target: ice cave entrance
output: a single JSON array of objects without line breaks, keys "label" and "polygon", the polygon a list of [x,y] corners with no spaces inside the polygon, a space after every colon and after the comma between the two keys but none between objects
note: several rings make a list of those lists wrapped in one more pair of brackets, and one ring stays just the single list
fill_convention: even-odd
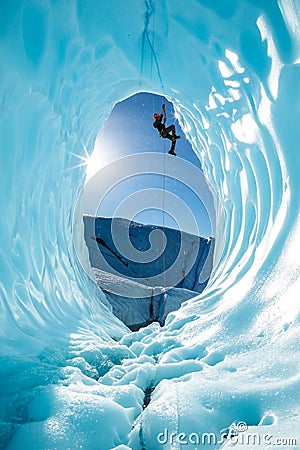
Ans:
[{"label": "ice cave entrance", "polygon": [[[138,93],[117,104],[97,138],[87,169],[87,178],[83,199],[84,235],[89,254],[89,259],[98,283],[117,316],[133,331],[156,321],[163,325],[168,313],[179,308],[182,302],[198,295],[205,289],[212,269],[214,244],[211,210],[213,203],[201,169],[200,163],[180,124],[180,116],[174,109],[172,103],[160,96],[148,93]],[[176,156],[168,153],[174,143],[167,138],[163,139],[153,126],[153,114],[162,112],[162,104],[165,104],[166,126],[174,125],[176,134],[181,136],[176,141]],[[194,187],[190,180],[199,182],[199,189]]]}]

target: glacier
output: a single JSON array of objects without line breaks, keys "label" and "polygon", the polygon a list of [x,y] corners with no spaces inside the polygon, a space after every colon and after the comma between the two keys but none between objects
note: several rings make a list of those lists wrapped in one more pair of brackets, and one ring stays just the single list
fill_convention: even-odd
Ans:
[{"label": "glacier", "polygon": [[[134,331],[155,321],[164,326],[166,317],[170,312],[178,309],[182,302],[191,298],[205,289],[212,271],[213,261],[214,238],[207,239],[181,231],[169,228],[142,224],[122,218],[116,217],[112,218],[83,215],[84,235],[89,254],[89,260],[95,274],[96,281],[112,307],[114,314],[127,326]],[[148,262],[142,263],[138,260],[134,260],[134,252],[144,252],[143,257],[149,249]],[[164,233],[166,246],[162,252],[162,241],[159,237],[155,246],[153,236],[155,232]],[[117,248],[117,241],[126,242],[121,254]]]},{"label": "glacier", "polygon": [[[240,449],[299,448],[299,305],[300,191],[299,178],[300,10],[298,0],[230,0],[226,1],[192,0],[185,2],[143,0],[120,1],[68,0],[2,0],[0,4],[1,100],[0,144],[1,154],[0,289],[1,293],[0,434],[1,449],[133,449],[233,448]],[[155,323],[133,333],[111,312],[111,307],[93,279],[84,242],[82,218],[76,206],[85,184],[86,163],[96,138],[116,103],[140,91],[163,95],[173,103],[183,129],[199,159],[216,204],[215,266],[206,290],[168,315],[164,328]]]},{"label": "glacier", "polygon": [[[170,228],[151,225],[144,225],[127,219],[98,217],[84,215],[83,219],[84,223],[84,237],[89,253],[89,258],[91,266],[107,272],[128,278],[133,281],[152,287],[160,286],[184,288],[201,293],[206,286],[213,267],[213,251],[215,238],[208,239]],[[163,253],[161,242],[158,238],[157,247],[154,246],[153,232],[164,232],[166,243]],[[148,253],[148,261],[140,262],[134,259],[136,250],[140,253]],[[124,243],[129,235],[128,247],[120,253],[116,237]],[[152,247],[149,242],[152,237]],[[164,267],[166,273],[164,278]],[[183,247],[184,251],[180,252]]]}]

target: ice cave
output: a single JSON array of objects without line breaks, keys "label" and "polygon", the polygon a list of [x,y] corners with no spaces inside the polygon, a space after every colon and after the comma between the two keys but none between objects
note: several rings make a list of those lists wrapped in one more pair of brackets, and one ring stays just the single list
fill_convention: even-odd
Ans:
[{"label": "ice cave", "polygon": [[[129,0],[2,0],[0,4],[1,100],[0,141],[1,145],[0,298],[1,312],[0,415],[0,448],[11,450],[74,449],[98,450],[215,449],[300,449],[299,367],[300,217],[300,126],[300,9],[299,0]],[[82,216],[77,211],[86,176],[86,162],[97,136],[116,103],[140,91],[163,95],[173,104],[185,134],[198,157],[215,202],[216,218],[215,264],[208,284],[204,292],[184,302],[179,309],[168,314],[164,327],[155,322],[133,333],[117,318],[89,270],[87,248],[84,241]]]}]

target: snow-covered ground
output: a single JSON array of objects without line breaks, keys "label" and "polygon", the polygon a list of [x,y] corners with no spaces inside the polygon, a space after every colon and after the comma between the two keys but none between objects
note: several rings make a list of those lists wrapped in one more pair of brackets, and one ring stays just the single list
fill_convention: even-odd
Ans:
[{"label": "snow-covered ground", "polygon": [[[104,450],[263,449],[300,449],[299,365],[300,219],[300,154],[299,150],[300,84],[300,13],[298,0],[158,1],[81,0],[39,1],[0,1],[1,58],[0,85],[1,110],[0,133],[1,158],[0,285],[0,444],[4,450],[64,450],[69,449]],[[216,264],[205,291],[185,302],[177,311],[169,313],[164,328],[156,322],[133,333],[112,313],[105,296],[89,275],[88,254],[83,238],[82,213],[75,205],[84,187],[87,159],[99,132],[115,103],[141,90],[161,94],[172,101],[184,131],[199,158],[216,203]],[[148,154],[143,156],[143,165],[156,165]],[[176,164],[173,157],[166,165]]]}]

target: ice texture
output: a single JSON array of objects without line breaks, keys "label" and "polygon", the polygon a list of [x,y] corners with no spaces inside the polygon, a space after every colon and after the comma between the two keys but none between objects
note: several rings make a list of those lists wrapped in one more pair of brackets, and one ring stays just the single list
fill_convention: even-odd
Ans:
[{"label": "ice texture", "polygon": [[143,326],[146,326],[155,321],[163,325],[167,316],[170,312],[178,309],[184,301],[194,297],[198,294],[194,291],[182,288],[165,288],[161,286],[150,287],[143,284],[138,283],[126,278],[117,276],[105,271],[94,269],[96,279],[97,283],[104,293],[111,307],[114,314],[133,331],[136,331]]},{"label": "ice texture", "polygon": [[[213,255],[214,239],[201,237],[169,228],[150,225],[145,225],[125,219],[116,218],[112,219],[102,217],[84,216],[84,234],[89,253],[90,262],[92,267],[101,269],[118,275],[127,277],[135,281],[152,287],[159,286],[186,288],[201,293],[207,284],[213,266]],[[158,237],[157,245],[150,246],[150,239],[156,231],[164,232],[166,245],[162,253],[162,240]],[[141,253],[149,252],[148,261],[141,263],[135,259],[133,253],[137,251]],[[129,236],[127,252],[121,252],[117,244],[116,235],[119,241],[126,240],[125,237]],[[164,273],[164,266],[166,270],[166,277],[157,275]],[[180,252],[181,247],[185,250]]]},{"label": "ice texture", "polygon": [[[0,4],[1,102],[0,140],[1,152],[0,290],[1,294],[0,439],[2,448],[11,450],[30,449],[163,449],[195,448],[196,436],[228,430],[225,448],[299,448],[299,341],[300,155],[299,151],[300,79],[300,12],[298,0],[158,1],[104,1],[88,0],[66,1],[2,0]],[[216,201],[216,265],[205,292],[187,302],[177,311],[169,314],[164,329],[155,323],[133,334],[112,314],[108,302],[77,258],[73,243],[74,236],[81,251],[80,260],[88,261],[81,216],[72,217],[85,180],[85,167],[82,160],[92,149],[97,134],[117,102],[141,90],[165,95],[174,105],[184,131],[199,158]],[[259,433],[261,443],[242,444],[246,432]],[[229,442],[239,432],[240,443]],[[213,448],[207,441],[200,448]]]},{"label": "ice texture", "polygon": [[[99,217],[84,215],[84,235],[89,254],[89,259],[95,273],[96,281],[106,296],[113,309],[113,313],[120,319],[133,331],[154,321],[164,324],[166,316],[172,311],[178,309],[183,302],[202,292],[207,285],[213,264],[213,258],[214,238],[207,239],[174,229],[150,225],[143,225],[126,219]],[[164,233],[166,245],[165,249],[162,253],[162,241],[160,237],[154,246],[154,238],[150,247],[150,238],[157,230]],[[149,250],[148,262],[141,263],[132,257],[133,251],[145,252]],[[116,241],[126,241],[126,236],[130,237],[124,252],[120,253]]]}]

